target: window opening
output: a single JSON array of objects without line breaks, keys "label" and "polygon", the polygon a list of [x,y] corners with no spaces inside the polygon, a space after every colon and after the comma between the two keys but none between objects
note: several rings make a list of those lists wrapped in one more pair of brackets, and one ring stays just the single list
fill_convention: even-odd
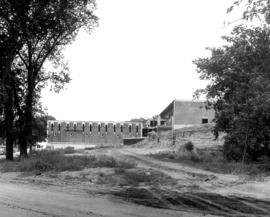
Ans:
[{"label": "window opening", "polygon": [[208,118],[202,118],[202,124],[207,124],[208,122]]}]

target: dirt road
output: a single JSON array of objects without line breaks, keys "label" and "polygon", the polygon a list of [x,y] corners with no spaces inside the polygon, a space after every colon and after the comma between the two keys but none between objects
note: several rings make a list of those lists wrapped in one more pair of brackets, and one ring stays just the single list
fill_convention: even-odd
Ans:
[{"label": "dirt road", "polygon": [[[13,173],[0,174],[0,217],[45,217],[82,217],[86,216],[95,217],[179,217],[221,216],[246,217],[270,216],[270,202],[269,198],[270,192],[270,183],[266,182],[249,182],[243,181],[238,175],[232,175],[218,174],[187,166],[182,165],[178,163],[166,162],[147,156],[149,150],[145,150],[142,148],[128,148],[124,147],[101,150],[96,151],[118,158],[128,158],[137,161],[139,168],[143,168],[147,171],[159,171],[176,180],[176,184],[172,184],[161,182],[157,185],[122,186],[89,182],[88,174],[93,181],[94,171],[99,175],[100,168],[81,171],[64,172],[53,176],[48,175],[30,176],[23,177]],[[106,173],[103,169],[102,177],[106,179]],[[110,168],[110,172],[115,171]]]},{"label": "dirt road", "polygon": [[67,217],[82,217],[86,216],[97,217],[127,217],[131,216],[142,217],[156,217],[161,216],[176,217],[185,216],[183,217],[199,216],[203,215],[183,212],[178,212],[173,210],[157,209],[124,202],[117,200],[108,199],[108,198],[100,196],[93,196],[81,193],[82,192],[72,193],[68,192],[63,189],[61,189],[46,187],[45,189],[41,186],[36,186],[28,184],[8,183],[0,181],[0,216],[3,217]]},{"label": "dirt road", "polygon": [[[178,186],[169,186],[150,189],[151,197],[156,195],[156,199],[160,201],[160,206],[169,207],[176,210],[188,210],[194,212],[203,212],[206,214],[212,214],[218,216],[270,216],[270,205],[269,194],[270,196],[269,179],[263,182],[251,181],[247,181],[242,177],[238,175],[224,174],[219,174],[192,167],[183,165],[178,163],[166,162],[147,156],[149,150],[138,149],[134,148],[125,148],[116,150],[116,155],[119,154],[130,157],[138,162],[138,166],[158,170],[178,181]],[[134,197],[134,201],[139,203],[142,201]]]}]

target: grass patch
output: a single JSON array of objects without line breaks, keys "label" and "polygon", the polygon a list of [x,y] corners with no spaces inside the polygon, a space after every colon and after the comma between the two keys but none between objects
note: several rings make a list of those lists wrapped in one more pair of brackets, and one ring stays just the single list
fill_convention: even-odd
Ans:
[{"label": "grass patch", "polygon": [[222,150],[218,149],[212,149],[206,148],[204,149],[196,149],[196,151],[188,151],[184,152],[178,151],[168,151],[150,155],[152,157],[162,160],[173,162],[177,162],[198,168],[206,170],[217,173],[230,174],[258,175],[268,175],[270,171],[269,166],[265,166],[265,163],[260,162],[256,163],[247,163],[243,164],[240,162],[231,161],[227,161],[223,156]]},{"label": "grass patch", "polygon": [[59,172],[64,171],[72,171],[81,170],[85,168],[107,167],[112,168],[133,168],[137,165],[135,161],[127,160],[119,160],[107,155],[92,155],[88,156],[78,155],[66,156],[65,151],[61,150],[44,150],[33,153],[29,158],[24,159],[20,161],[9,162],[3,161],[1,167],[1,171],[6,172],[36,172],[55,171]]}]

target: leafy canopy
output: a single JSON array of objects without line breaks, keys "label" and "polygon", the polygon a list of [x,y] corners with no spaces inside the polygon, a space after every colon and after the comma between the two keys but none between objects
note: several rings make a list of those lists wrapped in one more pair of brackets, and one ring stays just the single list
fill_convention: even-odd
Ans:
[{"label": "leafy canopy", "polygon": [[216,112],[215,119],[215,132],[217,137],[219,132],[226,132],[224,152],[226,157],[230,159],[239,160],[243,158],[243,154],[247,153],[248,158],[252,160],[256,160],[262,155],[270,155],[268,150],[270,134],[270,29],[263,27],[258,27],[251,29],[244,26],[238,26],[234,28],[231,36],[223,37],[228,45],[217,48],[209,48],[212,57],[206,58],[201,58],[194,61],[201,79],[210,81],[210,83],[205,89],[197,90],[196,95],[205,93],[209,103],[213,105]]}]

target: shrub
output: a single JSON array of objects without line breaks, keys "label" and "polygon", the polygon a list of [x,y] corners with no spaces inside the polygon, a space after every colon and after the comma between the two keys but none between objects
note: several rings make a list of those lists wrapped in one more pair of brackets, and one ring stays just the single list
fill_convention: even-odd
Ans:
[{"label": "shrub", "polygon": [[189,141],[185,143],[184,146],[185,150],[190,151],[188,152],[192,152],[194,149],[194,144],[190,141]]},{"label": "shrub", "polygon": [[230,161],[232,160],[236,161],[240,161],[242,159],[243,153],[243,149],[242,145],[239,144],[237,138],[233,138],[233,137],[227,135],[225,138],[225,141],[223,147],[223,153],[225,158]]},{"label": "shrub", "polygon": [[148,135],[149,139],[153,140],[157,139],[158,135],[157,132],[153,131],[149,132]]},{"label": "shrub", "polygon": [[203,161],[201,157],[199,157],[199,155],[195,153],[191,153],[190,158],[191,161],[194,162],[202,162]]},{"label": "shrub", "polygon": [[70,146],[67,147],[63,149],[65,155],[66,154],[72,154],[76,152],[74,147]]}]

